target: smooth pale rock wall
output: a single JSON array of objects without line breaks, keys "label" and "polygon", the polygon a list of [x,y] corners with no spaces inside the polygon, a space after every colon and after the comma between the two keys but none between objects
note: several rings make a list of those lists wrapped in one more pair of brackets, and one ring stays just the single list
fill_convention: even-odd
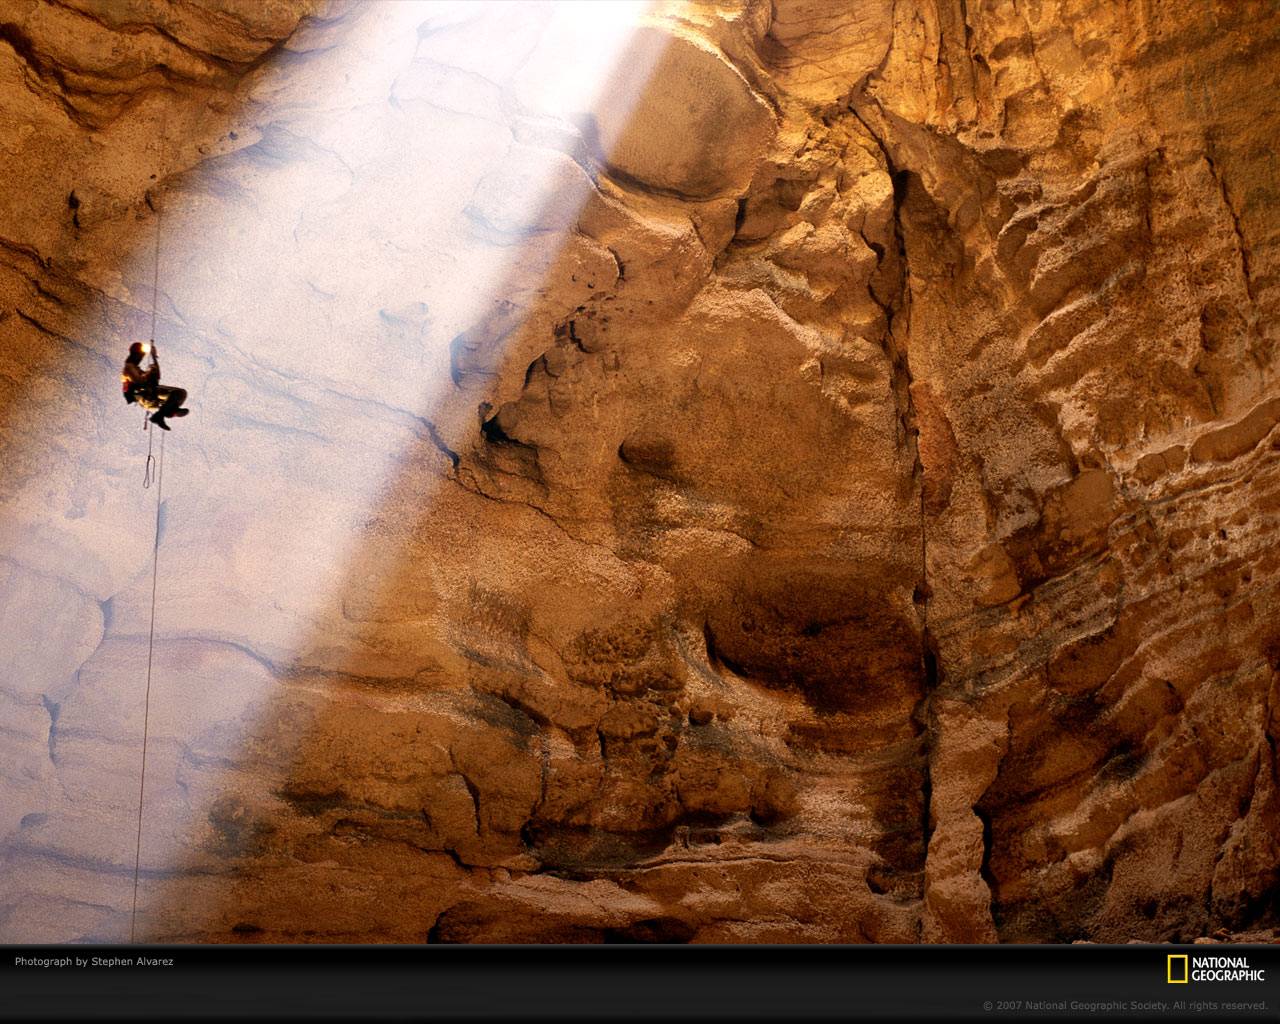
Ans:
[{"label": "smooth pale rock wall", "polygon": [[14,172],[0,188],[0,641],[1,645],[0,933],[10,940],[122,939],[129,931],[155,492],[139,488],[145,438],[115,392],[118,359],[150,326],[154,200],[163,234],[158,335],[166,377],[191,389],[194,412],[167,437],[138,932],[183,941],[1032,941],[1162,939],[1275,927],[1277,868],[1277,486],[1275,111],[1267,106],[1280,26],[1272,5],[865,2],[656,4],[612,55],[573,5],[75,3],[16,5],[0,19],[0,143]]}]

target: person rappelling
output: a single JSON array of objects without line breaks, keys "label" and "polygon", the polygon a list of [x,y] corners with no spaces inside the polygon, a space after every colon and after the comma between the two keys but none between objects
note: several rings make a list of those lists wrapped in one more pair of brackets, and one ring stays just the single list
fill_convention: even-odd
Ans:
[{"label": "person rappelling", "polygon": [[[134,403],[151,412],[150,422],[164,430],[171,429],[166,422],[167,417],[184,417],[190,411],[182,407],[188,395],[185,389],[160,384],[160,371],[154,343],[148,344],[136,342],[131,345],[121,373],[123,395],[127,403]],[[143,358],[148,355],[150,359],[149,367],[144,370],[141,365]]]}]

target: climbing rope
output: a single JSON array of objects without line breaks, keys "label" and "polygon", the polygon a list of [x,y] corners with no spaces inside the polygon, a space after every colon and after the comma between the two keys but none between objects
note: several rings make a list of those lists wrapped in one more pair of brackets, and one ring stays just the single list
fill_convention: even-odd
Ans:
[{"label": "climbing rope", "polygon": [[162,433],[161,447],[155,481],[157,489],[156,514],[153,550],[153,576],[151,598],[148,654],[144,703],[144,728],[142,748],[138,807],[130,939],[131,944],[135,941],[139,877],[147,746],[149,719],[149,706],[154,648],[155,618],[158,572],[158,554],[162,500],[164,449],[164,437]]},{"label": "climbing rope", "polygon": [[143,429],[148,432],[148,451],[144,468],[143,489],[149,489],[154,479],[156,461],[152,452],[153,448],[154,433],[148,430],[148,414],[144,409],[143,424]]},{"label": "climbing rope", "polygon": [[[162,222],[162,209],[154,204],[151,197],[150,190],[146,190],[145,197],[147,205],[156,215],[156,224],[154,236],[153,287],[153,296],[150,338],[153,354],[154,348],[157,319],[159,266]],[[162,170],[164,153],[164,141],[167,128],[167,111],[161,124],[160,148],[158,168]]]},{"label": "climbing rope", "polygon": [[[142,742],[130,933],[130,944],[136,942],[137,901],[138,897],[147,751],[149,727],[149,709],[154,650],[156,600],[158,577],[158,556],[162,508],[164,449],[165,444],[162,432],[158,464],[153,454],[154,432],[149,429],[146,409],[144,409],[143,429],[148,432],[148,452],[144,470],[143,487],[148,490],[154,481],[157,491],[153,551],[153,568],[144,708],[144,726]],[[150,340],[152,358],[154,362],[157,316],[162,214],[160,207],[153,203],[150,190],[145,193],[146,205],[156,214],[153,269],[153,283]],[[162,126],[158,167],[163,167],[164,143],[164,126]]]}]

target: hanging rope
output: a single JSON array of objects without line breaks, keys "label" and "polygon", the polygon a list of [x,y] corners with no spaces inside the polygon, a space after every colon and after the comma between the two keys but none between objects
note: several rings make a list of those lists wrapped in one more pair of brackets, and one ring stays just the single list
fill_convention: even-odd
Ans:
[{"label": "hanging rope", "polygon": [[162,215],[161,208],[153,204],[149,189],[146,195],[147,206],[156,213],[156,224],[154,244],[153,294],[150,340],[154,347],[157,319],[159,261],[161,237]]},{"label": "hanging rope", "polygon": [[[150,190],[146,190],[145,196],[147,205],[156,215],[156,222],[154,238],[153,285],[153,295],[150,340],[154,350],[158,302],[158,287],[162,218],[162,208],[153,203]],[[162,173],[165,144],[165,137],[167,133],[167,110],[162,118],[159,148],[158,174]]]},{"label": "hanging rope", "polygon": [[147,746],[149,719],[149,706],[154,648],[156,597],[158,576],[158,553],[161,519],[164,453],[164,437],[162,433],[161,448],[156,476],[157,494],[155,528],[153,548],[153,577],[151,597],[149,638],[144,705],[144,720],[137,821],[130,942],[135,942],[139,877]]},{"label": "hanging rope", "polygon": [[[149,430],[145,410],[143,427],[148,433],[148,452],[144,470],[143,487],[149,489],[154,479],[157,490],[155,524],[153,546],[153,569],[144,708],[144,718],[138,803],[130,935],[130,944],[136,941],[137,900],[138,896],[147,750],[149,727],[149,707],[154,652],[156,597],[158,578],[158,557],[162,504],[164,450],[165,444],[162,432],[158,465],[153,455],[154,431]],[[153,201],[149,189],[145,194],[146,205],[156,214],[150,342],[153,363],[155,358],[155,337],[157,320],[162,211]],[[164,143],[164,127],[162,123],[159,168],[163,167]]]},{"label": "hanging rope", "polygon": [[143,485],[144,489],[149,489],[154,479],[155,466],[156,462],[154,455],[152,453],[154,437],[154,433],[148,429],[148,423],[147,414],[144,410],[143,423],[143,429],[148,432],[148,453],[146,459],[144,470]]}]

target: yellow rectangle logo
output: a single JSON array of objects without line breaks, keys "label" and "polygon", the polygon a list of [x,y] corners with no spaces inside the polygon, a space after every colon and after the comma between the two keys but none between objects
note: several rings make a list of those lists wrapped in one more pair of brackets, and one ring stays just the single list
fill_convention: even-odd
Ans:
[{"label": "yellow rectangle logo", "polygon": [[1187,984],[1189,979],[1189,961],[1188,954],[1169,954],[1167,958],[1167,984]]}]

